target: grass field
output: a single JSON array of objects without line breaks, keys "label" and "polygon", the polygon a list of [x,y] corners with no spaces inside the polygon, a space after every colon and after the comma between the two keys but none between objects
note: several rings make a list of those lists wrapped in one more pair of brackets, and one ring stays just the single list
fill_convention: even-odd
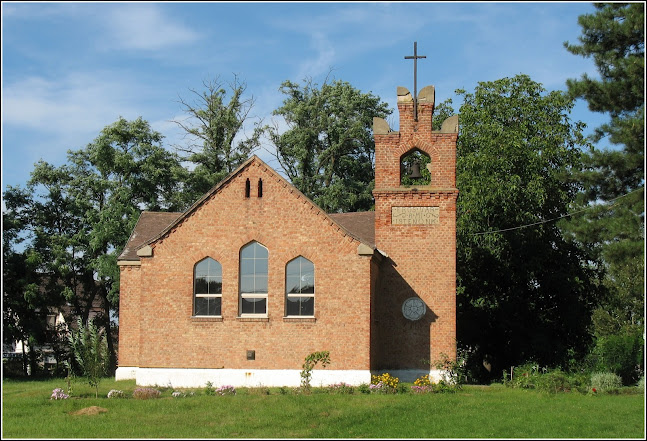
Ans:
[{"label": "grass field", "polygon": [[[596,395],[573,393],[547,394],[529,390],[511,389],[500,386],[466,386],[456,394],[414,394],[380,395],[355,393],[351,395],[319,393],[308,395],[281,394],[278,388],[266,391],[239,389],[234,396],[206,396],[203,390],[195,390],[195,397],[173,398],[171,389],[163,390],[161,398],[145,400],[127,399],[107,399],[107,393],[112,389],[121,389],[131,398],[135,386],[134,381],[102,380],[99,389],[99,398],[94,398],[94,390],[79,380],[73,383],[73,396],[65,400],[49,400],[54,387],[66,388],[65,379],[36,381],[3,380],[2,438],[356,438],[630,438],[643,439],[645,434],[645,394]],[[74,414],[94,405],[107,411],[96,414]]]}]

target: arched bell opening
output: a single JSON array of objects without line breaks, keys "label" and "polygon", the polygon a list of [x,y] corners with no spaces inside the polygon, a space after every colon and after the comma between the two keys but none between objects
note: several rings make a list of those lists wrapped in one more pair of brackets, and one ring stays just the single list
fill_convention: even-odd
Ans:
[{"label": "arched bell opening", "polygon": [[416,148],[404,154],[400,159],[400,185],[405,187],[416,186],[426,186],[431,184],[431,160],[430,156]]}]

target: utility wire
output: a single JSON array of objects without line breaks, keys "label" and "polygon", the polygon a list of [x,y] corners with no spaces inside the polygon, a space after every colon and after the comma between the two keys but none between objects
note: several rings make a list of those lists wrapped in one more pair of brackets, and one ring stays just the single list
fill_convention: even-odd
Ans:
[{"label": "utility wire", "polygon": [[[470,233],[473,235],[480,235],[503,232],[529,227],[542,224],[559,220],[563,218],[569,217],[582,212],[601,206],[602,205],[593,205],[582,209],[551,219],[540,221],[533,223],[520,226],[497,230],[475,233]],[[608,201],[607,201],[605,205],[610,204],[609,207],[616,201],[640,190],[644,188],[644,185],[623,195],[617,197]]]}]

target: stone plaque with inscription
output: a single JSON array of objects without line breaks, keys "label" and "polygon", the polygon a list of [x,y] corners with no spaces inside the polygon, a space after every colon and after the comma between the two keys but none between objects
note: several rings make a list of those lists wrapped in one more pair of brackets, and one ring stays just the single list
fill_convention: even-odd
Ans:
[{"label": "stone plaque with inscription", "polygon": [[392,225],[424,225],[439,224],[439,207],[392,207]]}]

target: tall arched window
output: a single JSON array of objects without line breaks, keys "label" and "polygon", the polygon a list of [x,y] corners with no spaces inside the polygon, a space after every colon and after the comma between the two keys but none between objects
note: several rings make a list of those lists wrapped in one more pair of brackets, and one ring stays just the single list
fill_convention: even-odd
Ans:
[{"label": "tall arched window", "polygon": [[209,257],[207,257],[196,264],[194,268],[194,316],[220,316],[222,304],[222,268],[220,263]]},{"label": "tall arched window", "polygon": [[241,316],[248,315],[267,315],[268,273],[268,250],[263,246],[257,242],[252,242],[242,247],[240,253],[240,283],[239,310]]},{"label": "tall arched window", "polygon": [[286,316],[314,316],[314,301],[315,291],[314,264],[306,258],[300,256],[287,263],[286,269]]}]

